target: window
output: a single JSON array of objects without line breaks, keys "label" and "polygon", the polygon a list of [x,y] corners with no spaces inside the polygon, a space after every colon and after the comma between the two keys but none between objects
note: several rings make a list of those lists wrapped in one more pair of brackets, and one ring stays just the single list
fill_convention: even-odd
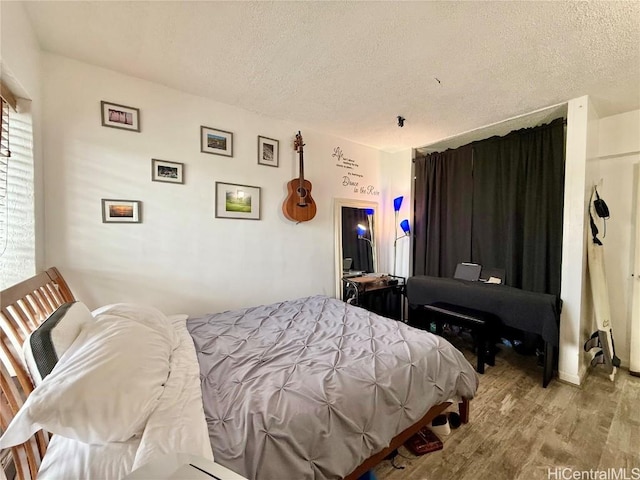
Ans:
[{"label": "window", "polygon": [[14,96],[4,84],[0,82],[1,91],[0,110],[2,114],[0,121],[0,289],[6,288],[35,274],[35,196],[33,142],[31,102]]},{"label": "window", "polygon": [[4,98],[4,87],[3,94],[0,98],[0,188],[0,256],[4,253],[7,247],[8,227],[8,161],[11,154],[9,147],[9,104]]},{"label": "window", "polygon": [[5,98],[0,98],[1,102],[0,125],[0,157],[7,158],[11,156],[11,153],[9,149],[9,104],[3,99]]}]

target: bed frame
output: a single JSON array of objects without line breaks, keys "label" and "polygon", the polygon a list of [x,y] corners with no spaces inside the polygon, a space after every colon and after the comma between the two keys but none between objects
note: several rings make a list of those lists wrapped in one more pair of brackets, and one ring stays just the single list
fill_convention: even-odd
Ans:
[{"label": "bed frame", "polygon": [[[64,279],[56,268],[51,268],[46,271],[5,290],[0,293],[0,430],[5,430],[34,387],[22,359],[22,344],[28,335],[62,304],[76,300]],[[35,480],[49,441],[49,434],[40,430],[24,444],[11,448],[10,454],[12,458],[18,480]],[[388,447],[369,458],[344,479],[355,480],[379,463],[452,404],[444,403],[433,407],[417,422],[392,439]],[[464,399],[459,405],[462,423],[467,423],[469,418],[469,401]],[[0,459],[4,458],[4,452],[0,451]]]},{"label": "bed frame", "polygon": [[[391,454],[422,428],[430,424],[432,420],[450,406],[450,401],[445,403],[436,405],[429,410],[420,420],[402,432],[392,439],[388,447],[370,457],[343,480],[356,480],[362,475],[374,467]],[[469,400],[463,399],[459,404],[459,412],[462,423],[468,423],[469,419]]]},{"label": "bed frame", "polygon": [[[22,344],[28,335],[62,304],[76,300],[66,282],[55,267],[46,271],[5,290],[0,293],[0,430],[5,430],[34,387],[23,361],[22,354]],[[9,470],[14,469],[19,480],[35,480],[42,459],[48,445],[49,435],[45,432],[39,431],[25,443],[10,449],[10,455]],[[7,458],[5,451],[0,451],[0,458]]]}]

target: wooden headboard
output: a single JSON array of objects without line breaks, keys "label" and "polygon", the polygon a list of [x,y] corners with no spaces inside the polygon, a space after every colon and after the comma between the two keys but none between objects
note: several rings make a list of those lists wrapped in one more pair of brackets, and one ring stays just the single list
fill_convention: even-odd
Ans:
[{"label": "wooden headboard", "polygon": [[[46,271],[7,289],[0,292],[0,432],[3,432],[34,388],[22,359],[22,345],[28,335],[62,304],[76,300],[67,284],[56,268],[51,268]],[[10,453],[18,479],[23,480],[35,479],[43,456],[46,450],[49,438],[47,433],[39,431],[27,442],[11,449]],[[7,451],[0,451],[0,459],[6,458]]]}]

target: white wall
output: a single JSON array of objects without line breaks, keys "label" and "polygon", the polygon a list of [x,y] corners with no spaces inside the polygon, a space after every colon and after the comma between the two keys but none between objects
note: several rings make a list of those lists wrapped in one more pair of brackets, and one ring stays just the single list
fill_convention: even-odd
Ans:
[{"label": "white wall", "polygon": [[599,122],[599,130],[598,157],[610,157],[618,155],[627,156],[630,154],[636,154],[640,152],[640,110],[635,110],[603,118]]},{"label": "white wall", "polygon": [[634,251],[632,241],[635,229],[635,215],[638,208],[634,194],[635,170],[640,167],[640,109],[600,119],[598,141],[598,155],[590,164],[589,168],[593,173],[593,184],[598,184],[598,192],[608,205],[611,217],[606,223],[606,236],[602,237],[604,233],[603,223],[598,220],[599,236],[605,247],[605,264],[610,302],[612,325],[617,356],[621,359],[623,366],[628,366],[630,355],[633,272]]},{"label": "white wall", "polygon": [[[9,178],[9,208],[13,216],[9,225],[9,237],[6,250],[0,258],[0,282],[2,288],[33,275],[42,264],[44,248],[44,236],[33,231],[43,232],[43,199],[39,194],[42,190],[42,168],[40,115],[41,101],[40,49],[22,5],[16,2],[0,2],[0,54],[3,82],[9,85],[15,95],[19,97],[18,102],[19,112],[11,115],[13,131],[11,140],[14,156],[10,161]],[[25,187],[24,177],[34,179],[33,186]],[[20,176],[20,182],[15,182],[16,176]],[[21,187],[15,187],[16,183],[20,183]]]},{"label": "white wall", "polygon": [[[262,117],[246,111],[54,55],[45,54],[43,63],[44,97],[46,233],[46,264],[59,266],[76,295],[92,307],[112,302],[135,301],[155,305],[167,312],[203,313],[320,293],[334,295],[334,264],[333,197],[379,200],[380,196],[380,151],[315,132],[289,122]],[[296,224],[285,219],[281,211],[287,182],[298,175],[298,162],[292,141],[300,128],[305,142],[305,177],[313,183],[312,195],[319,210],[313,221]],[[262,220],[214,219],[214,183],[218,181],[262,187]],[[100,100],[141,108],[141,133],[101,127]],[[100,198],[139,200],[143,201],[143,224],[102,224]],[[200,153],[199,132],[201,124],[234,133],[234,158]],[[185,185],[151,182],[151,158],[185,163]],[[257,165],[257,135],[280,139],[280,168]],[[347,175],[359,182],[358,187],[342,185]],[[335,156],[337,146],[343,154],[340,159]]]},{"label": "white wall", "polygon": [[[412,184],[412,150],[408,149],[394,154],[388,153],[383,157],[381,164],[382,199],[381,200],[384,217],[383,222],[380,258],[381,271],[394,273],[394,249],[393,244],[397,234],[398,238],[404,234],[399,226],[399,222],[405,219],[410,220],[410,226],[413,227],[413,200],[411,188]],[[395,274],[406,278],[409,276],[411,261],[410,257],[411,245],[411,239],[403,237],[397,240],[396,249],[396,263]],[[398,216],[398,224],[396,226],[393,204],[393,199],[403,195],[403,201]]]}]

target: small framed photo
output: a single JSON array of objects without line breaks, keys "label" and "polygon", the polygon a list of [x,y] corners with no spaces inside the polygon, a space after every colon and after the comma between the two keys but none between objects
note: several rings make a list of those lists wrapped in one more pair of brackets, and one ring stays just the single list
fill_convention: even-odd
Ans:
[{"label": "small framed photo", "polygon": [[140,124],[139,120],[140,112],[137,108],[101,101],[101,110],[102,126],[117,128],[133,131],[140,132]]},{"label": "small framed photo", "polygon": [[279,141],[274,139],[258,136],[258,164],[267,166],[278,167],[279,165]]},{"label": "small framed photo", "polygon": [[203,126],[201,126],[201,152],[232,157],[233,155],[233,133],[221,130]]},{"label": "small framed photo", "polygon": [[245,219],[260,220],[261,187],[225,183],[221,182],[215,182],[215,218],[222,218]]},{"label": "small framed photo", "polygon": [[156,159],[152,159],[152,181],[183,184],[184,180],[183,174],[184,164],[182,163],[173,162]]},{"label": "small framed photo", "polygon": [[103,223],[141,223],[141,201],[125,200],[102,199],[102,217]]}]

